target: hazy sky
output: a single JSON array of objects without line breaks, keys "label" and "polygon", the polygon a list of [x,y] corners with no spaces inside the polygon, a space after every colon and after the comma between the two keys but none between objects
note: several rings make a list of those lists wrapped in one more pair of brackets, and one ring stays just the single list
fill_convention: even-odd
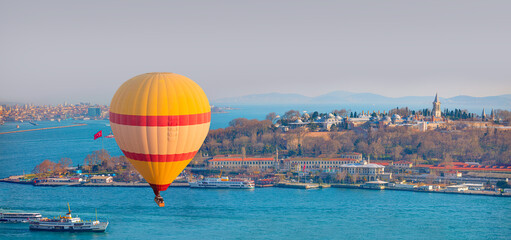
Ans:
[{"label": "hazy sky", "polygon": [[68,1],[14,1],[0,0],[0,100],[39,103],[87,102],[109,104],[112,96],[123,82],[136,75],[148,72],[174,72],[189,77],[201,85],[210,99],[271,92],[296,93],[314,96],[336,90],[375,93],[393,97],[412,95],[433,95],[437,92],[443,97],[462,95],[485,96],[511,93],[511,1],[318,1],[239,1]]}]

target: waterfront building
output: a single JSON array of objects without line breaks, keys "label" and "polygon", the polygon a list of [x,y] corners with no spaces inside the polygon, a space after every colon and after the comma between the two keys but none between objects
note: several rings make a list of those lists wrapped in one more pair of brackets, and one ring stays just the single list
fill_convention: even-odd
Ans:
[{"label": "waterfront building", "polygon": [[357,160],[358,162],[362,161],[362,154],[360,153],[344,153],[339,157],[343,158],[347,158]]},{"label": "waterfront building", "polygon": [[447,192],[458,192],[467,191],[468,189],[468,187],[464,185],[450,185],[452,186],[447,186],[446,189]]},{"label": "waterfront building", "polygon": [[95,183],[112,183],[113,181],[113,177],[109,176],[95,176],[90,179],[90,182]]},{"label": "waterfront building", "polygon": [[485,190],[484,185],[485,184],[479,183],[464,183],[466,184],[461,184],[467,187],[469,191],[470,190],[477,191],[481,191]]},{"label": "waterfront building", "polygon": [[229,158],[213,158],[208,161],[208,166],[211,168],[228,168],[232,169],[241,168],[245,168],[256,167],[263,170],[270,168],[274,168],[278,166],[278,162],[273,158],[242,158],[244,157],[238,158]]},{"label": "waterfront building", "polygon": [[433,166],[429,168],[432,174],[445,175],[446,172],[453,171],[457,171],[461,173],[478,172],[482,176],[488,174],[490,175],[496,173],[502,173],[511,174],[511,166],[486,166],[473,164],[469,164],[462,162],[454,162],[449,165],[441,164],[437,166]]},{"label": "waterfront building", "polygon": [[335,170],[335,169],[339,170],[342,165],[349,164],[359,163],[362,159],[346,158],[334,158],[330,159],[316,158],[290,158],[285,160],[284,161],[284,169],[291,170],[301,171],[314,170],[324,170],[331,169]]},{"label": "waterfront building", "polygon": [[448,172],[444,172],[444,176],[448,178],[458,178],[462,177],[462,172],[456,171],[446,171]]},{"label": "waterfront building", "polygon": [[363,184],[362,186],[363,188],[374,189],[383,190],[388,183],[388,182],[383,181],[379,180],[375,180],[377,181],[369,181]]},{"label": "waterfront building", "polygon": [[365,162],[361,163],[358,163],[344,164],[340,166],[340,171],[349,173],[351,175],[357,175],[361,178],[365,178],[369,181],[373,181],[378,180],[379,176],[384,174],[384,166],[377,164],[368,164]]},{"label": "waterfront building", "polygon": [[408,161],[396,161],[398,162],[394,162],[393,165],[394,167],[399,168],[408,169],[412,168],[413,164],[412,162]]}]

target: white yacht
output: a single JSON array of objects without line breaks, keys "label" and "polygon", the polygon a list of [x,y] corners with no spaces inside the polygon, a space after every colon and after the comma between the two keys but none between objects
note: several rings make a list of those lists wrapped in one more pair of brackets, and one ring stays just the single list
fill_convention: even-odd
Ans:
[{"label": "white yacht", "polygon": [[229,179],[228,177],[222,177],[218,178],[207,178],[203,180],[198,180],[194,182],[189,183],[191,188],[225,188],[246,189],[253,189],[255,186],[254,181],[246,179],[238,178]]},{"label": "white yacht", "polygon": [[78,217],[72,217],[70,208],[68,204],[69,212],[64,216],[59,216],[59,218],[50,219],[46,218],[34,221],[30,221],[29,230],[56,231],[83,231],[104,232],[108,226],[109,222],[101,222],[97,220],[97,216],[95,221],[90,220],[85,222]]},{"label": "white yacht", "polygon": [[0,213],[0,222],[28,222],[32,220],[38,220],[42,218],[42,215],[39,213]]}]

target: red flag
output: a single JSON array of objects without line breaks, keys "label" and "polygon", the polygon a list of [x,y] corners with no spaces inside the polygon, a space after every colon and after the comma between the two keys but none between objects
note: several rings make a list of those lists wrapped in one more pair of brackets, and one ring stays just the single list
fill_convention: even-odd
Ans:
[{"label": "red flag", "polygon": [[95,134],[94,135],[94,140],[96,140],[98,138],[102,137],[102,131],[101,130]]},{"label": "red flag", "polygon": [[303,170],[301,171],[305,172],[306,164],[306,162],[303,167]]}]

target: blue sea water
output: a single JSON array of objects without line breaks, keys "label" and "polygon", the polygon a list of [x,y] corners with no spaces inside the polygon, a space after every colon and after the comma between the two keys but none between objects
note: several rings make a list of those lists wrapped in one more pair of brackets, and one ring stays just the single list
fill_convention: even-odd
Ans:
[{"label": "blue sea water", "polygon": [[[392,191],[380,191],[349,189],[336,189],[306,190],[271,188],[248,190],[225,190],[177,188],[170,188],[162,194],[168,206],[159,209],[153,201],[152,190],[147,188],[36,187],[29,185],[0,183],[0,211],[39,212],[48,217],[57,216],[67,211],[66,202],[70,203],[74,213],[85,219],[95,219],[94,211],[97,207],[99,219],[109,221],[110,225],[105,233],[75,233],[31,232],[26,224],[0,224],[0,239],[222,239],[457,239],[511,239],[511,198]],[[82,164],[87,154],[103,147],[115,156],[122,154],[113,139],[93,139],[93,134],[102,129],[104,136],[110,132],[109,121],[82,121],[88,125],[75,127],[6,134],[0,135],[0,177],[30,172],[38,164],[45,159],[56,161],[63,157],[70,157],[75,165]],[[267,112],[275,111],[280,114],[290,109],[310,111],[307,107],[276,106],[255,108],[241,108],[225,114],[213,114],[212,119],[212,128],[225,127],[232,118],[241,117],[263,119]],[[39,122],[38,127],[25,123],[7,123],[0,127],[0,132],[57,126],[73,125],[75,121]],[[326,106],[325,112],[335,108]]]}]

